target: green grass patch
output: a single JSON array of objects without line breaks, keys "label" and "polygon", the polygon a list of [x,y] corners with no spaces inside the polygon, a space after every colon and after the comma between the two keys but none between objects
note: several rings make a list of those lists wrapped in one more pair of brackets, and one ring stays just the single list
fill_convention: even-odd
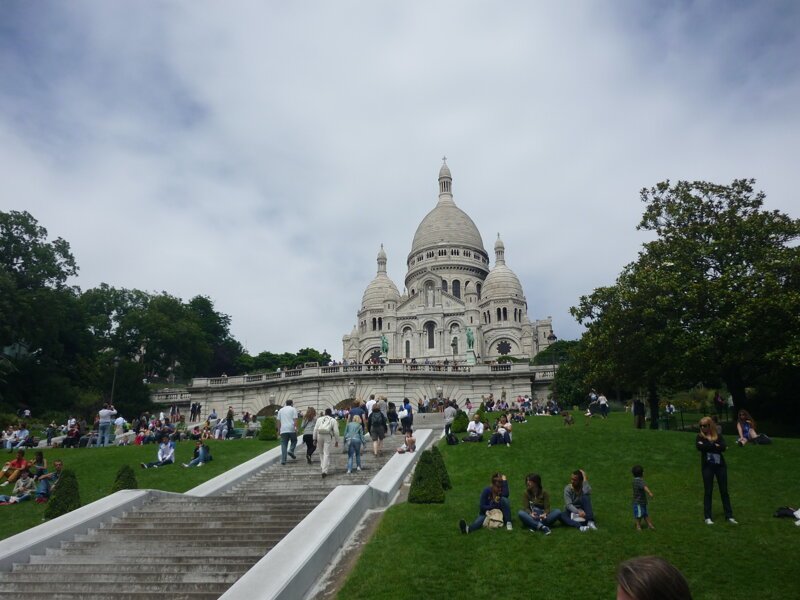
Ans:
[{"label": "green grass patch", "polygon": [[[505,598],[614,598],[616,565],[630,557],[658,554],[676,565],[687,577],[695,599],[794,598],[797,583],[782,574],[800,550],[800,533],[791,520],[771,517],[777,506],[800,504],[800,482],[793,472],[800,461],[800,440],[777,438],[772,446],[730,447],[727,453],[729,486],[737,527],[724,522],[720,498],[715,488],[713,507],[716,525],[703,524],[701,465],[692,432],[634,430],[631,416],[623,413],[585,425],[581,418],[574,427],[564,427],[560,418],[532,418],[514,427],[514,442],[510,448],[481,444],[439,445],[453,485],[443,504],[425,505],[403,503],[390,508],[340,593],[339,598]],[[563,489],[572,471],[581,467],[588,473],[599,530],[587,533],[557,525],[550,537],[528,532],[515,516],[521,508],[525,474],[539,472],[555,506],[562,508]],[[514,531],[484,530],[463,536],[456,525],[461,517],[469,522],[477,515],[479,494],[497,470],[509,478]],[[645,468],[644,478],[655,496],[648,506],[657,530],[638,532],[634,530],[631,503],[631,467],[638,463]],[[372,565],[396,565],[375,570]]]},{"label": "green grass patch", "polygon": [[[135,469],[139,489],[155,489],[174,492],[184,492],[274,447],[276,443],[249,439],[224,441],[207,441],[214,460],[202,467],[185,469],[180,464],[191,460],[195,442],[185,441],[176,444],[176,464],[158,469],[141,469],[140,463],[155,461],[158,445],[68,449],[45,449],[44,454],[50,469],[55,459],[63,459],[65,469],[73,470],[78,480],[82,505],[88,504],[110,494],[120,467],[126,464]],[[46,506],[30,501],[19,504],[0,507],[0,540],[40,524],[41,523]],[[12,485],[0,489],[2,493],[10,494]],[[33,458],[34,451],[26,451],[26,457]],[[3,454],[4,459],[13,455]]]}]

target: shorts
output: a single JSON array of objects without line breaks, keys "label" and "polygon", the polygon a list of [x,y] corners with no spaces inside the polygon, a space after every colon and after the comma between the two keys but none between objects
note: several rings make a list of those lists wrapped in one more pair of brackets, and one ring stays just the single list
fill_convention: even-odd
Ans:
[{"label": "shorts", "polygon": [[633,512],[634,518],[639,519],[644,518],[649,516],[648,509],[646,504],[642,504],[634,503],[633,506]]}]

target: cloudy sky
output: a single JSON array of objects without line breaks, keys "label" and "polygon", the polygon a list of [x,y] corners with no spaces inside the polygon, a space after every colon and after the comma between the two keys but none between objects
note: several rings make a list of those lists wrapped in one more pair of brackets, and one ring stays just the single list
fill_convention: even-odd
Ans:
[{"label": "cloudy sky", "polygon": [[668,178],[723,182],[751,176],[768,195],[768,206],[800,217],[795,181],[800,130],[800,3],[767,1],[651,2],[244,2],[5,1],[0,5],[0,210],[29,210],[50,233],[68,239],[81,270],[75,283],[85,290],[104,282],[114,286],[167,292],[186,299],[203,293],[232,318],[232,331],[251,353],[293,351],[309,345],[341,356],[341,336],[353,327],[364,288],[375,275],[377,250],[385,244],[389,273],[402,291],[406,260],[417,225],[437,201],[437,173],[445,153],[452,171],[455,202],[475,220],[490,255],[498,231],[506,244],[506,260],[522,281],[532,318],[552,315],[559,338],[577,338],[582,331],[567,312],[583,293],[612,282],[646,237],[635,229],[642,211],[638,190]]}]

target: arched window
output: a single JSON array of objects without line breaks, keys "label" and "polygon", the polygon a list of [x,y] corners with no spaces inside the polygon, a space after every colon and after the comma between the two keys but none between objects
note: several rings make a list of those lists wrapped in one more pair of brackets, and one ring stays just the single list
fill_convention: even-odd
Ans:
[{"label": "arched window", "polygon": [[427,336],[427,344],[429,349],[435,348],[435,325],[432,321],[425,324],[425,329]]},{"label": "arched window", "polygon": [[452,294],[457,298],[461,298],[461,284],[459,280],[453,280],[452,285]]},{"label": "arched window", "polygon": [[410,340],[406,340],[405,343],[405,358],[411,358],[410,347],[411,349],[411,344]]},{"label": "arched window", "polygon": [[[505,307],[504,306],[502,310],[503,316],[503,320],[506,321],[508,320],[507,308]],[[380,319],[379,320],[380,322]]]},{"label": "arched window", "polygon": [[498,307],[496,310],[497,312],[497,320],[499,323],[502,319],[502,313],[501,308]]},{"label": "arched window", "polygon": [[378,330],[381,330],[381,332],[383,328],[382,325],[382,317],[379,317],[378,320]]},{"label": "arched window", "polygon": [[445,280],[443,280],[442,283],[442,291],[444,292],[448,292],[448,282]]},{"label": "arched window", "polygon": [[372,320],[372,329],[373,331],[377,330],[377,320],[378,319],[374,318]]},{"label": "arched window", "polygon": [[477,285],[476,283],[476,289],[479,301],[481,298],[482,285],[479,282]]}]

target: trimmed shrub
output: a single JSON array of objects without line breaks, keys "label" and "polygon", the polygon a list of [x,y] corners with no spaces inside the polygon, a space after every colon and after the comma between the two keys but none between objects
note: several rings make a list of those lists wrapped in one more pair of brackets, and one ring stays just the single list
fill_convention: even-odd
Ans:
[{"label": "trimmed shrub", "polygon": [[261,423],[258,439],[264,441],[273,441],[277,439],[276,420],[274,417],[265,417]]},{"label": "trimmed shrub", "polygon": [[67,513],[80,507],[81,505],[78,482],[74,470],[64,469],[58,481],[53,490],[53,494],[44,513],[44,519],[47,520],[53,519]]},{"label": "trimmed shrub", "polygon": [[114,483],[110,493],[114,493],[121,490],[130,489],[138,489],[138,482],[134,472],[130,465],[125,464],[120,467],[116,475]]},{"label": "trimmed shrub", "polygon": [[459,410],[457,413],[451,426],[451,432],[456,433],[465,433],[469,422],[469,417],[465,411]]},{"label": "trimmed shrub", "polygon": [[443,503],[445,499],[444,489],[442,487],[440,476],[431,452],[427,450],[421,453],[416,466],[409,493],[408,500],[411,503],[426,504],[439,503]]},{"label": "trimmed shrub", "polygon": [[443,457],[437,445],[434,445],[431,449],[431,453],[433,457],[435,466],[438,472],[441,484],[443,489],[446,490],[452,489],[452,485],[449,476]]}]

